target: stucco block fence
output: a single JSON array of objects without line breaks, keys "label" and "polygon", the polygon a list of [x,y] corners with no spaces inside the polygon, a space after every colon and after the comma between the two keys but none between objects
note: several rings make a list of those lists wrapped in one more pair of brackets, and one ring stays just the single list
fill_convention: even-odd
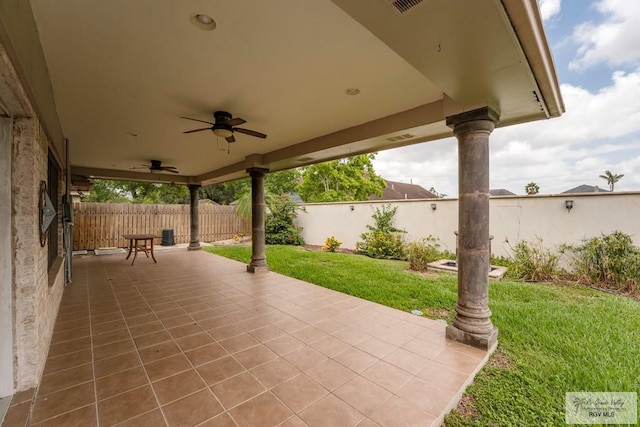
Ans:
[{"label": "stucco block fence", "polygon": [[[630,235],[635,245],[640,245],[640,192],[619,192],[613,193],[574,194],[491,197],[490,202],[490,232],[494,237],[492,244],[492,254],[496,256],[509,256],[518,241],[532,241],[541,238],[544,247],[553,250],[564,244],[580,244],[583,239],[600,236],[618,230]],[[341,248],[354,249],[361,233],[368,231],[366,225],[374,225],[372,215],[376,209],[388,204],[397,208],[394,225],[406,231],[405,242],[418,241],[430,235],[440,240],[441,248],[454,252],[456,247],[456,237],[454,233],[458,227],[458,199],[438,199],[388,201],[303,204],[304,210],[299,213],[296,224],[303,227],[303,236],[307,244],[322,245],[327,237],[334,236],[342,243]],[[572,210],[567,209],[567,200],[572,200]]]}]

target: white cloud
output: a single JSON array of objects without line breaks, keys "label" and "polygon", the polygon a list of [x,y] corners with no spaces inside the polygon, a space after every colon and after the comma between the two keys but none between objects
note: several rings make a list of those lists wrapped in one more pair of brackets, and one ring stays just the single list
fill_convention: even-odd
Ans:
[{"label": "white cloud", "polygon": [[588,22],[577,26],[574,31],[573,37],[579,44],[576,58],[569,64],[569,69],[582,69],[602,63],[615,66],[637,64],[640,59],[640,0],[600,0],[596,5],[596,9],[604,16],[604,20],[598,23]]},{"label": "white cloud", "polygon": [[[567,112],[559,118],[496,129],[490,138],[491,162],[491,188],[506,188],[516,193],[523,194],[525,185],[532,180],[540,185],[542,193],[558,193],[581,184],[598,185],[604,189],[606,182],[597,177],[608,169],[615,173],[624,173],[625,177],[616,186],[616,190],[640,190],[640,68],[633,72],[614,72],[610,85],[594,92],[573,85],[563,84],[562,90]],[[376,172],[388,179],[416,183],[428,189],[432,186],[439,191],[453,196],[457,194],[457,145],[455,139],[448,138],[441,141],[430,142],[398,149],[380,152],[375,162]]]},{"label": "white cloud", "polygon": [[561,6],[561,0],[539,0],[538,2],[541,13],[542,19],[546,21],[547,20],[556,15],[560,12]]}]

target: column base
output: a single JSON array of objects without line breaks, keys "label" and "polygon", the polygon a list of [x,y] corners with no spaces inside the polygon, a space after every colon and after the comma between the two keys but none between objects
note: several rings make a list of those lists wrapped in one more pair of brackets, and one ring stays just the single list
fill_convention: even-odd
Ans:
[{"label": "column base", "polygon": [[187,248],[188,251],[194,251],[201,250],[202,248],[198,242],[194,243],[190,243],[188,247]]},{"label": "column base", "polygon": [[493,330],[485,334],[480,334],[467,332],[460,329],[453,325],[448,325],[446,329],[446,338],[458,342],[488,351],[497,344],[498,328],[493,327]]},{"label": "column base", "polygon": [[247,272],[252,273],[258,273],[269,272],[270,270],[268,265],[255,265],[249,264],[251,265],[247,265]]}]

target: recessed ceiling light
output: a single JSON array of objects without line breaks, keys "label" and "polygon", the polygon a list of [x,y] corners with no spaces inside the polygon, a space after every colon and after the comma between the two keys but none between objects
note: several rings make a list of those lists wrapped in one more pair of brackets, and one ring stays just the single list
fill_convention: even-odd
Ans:
[{"label": "recessed ceiling light", "polygon": [[198,28],[202,30],[209,31],[214,30],[217,25],[215,21],[211,16],[204,14],[193,14],[191,17],[191,23]]},{"label": "recessed ceiling light", "polygon": [[360,92],[360,90],[356,88],[350,88],[345,91],[347,95],[354,96],[359,94]]}]

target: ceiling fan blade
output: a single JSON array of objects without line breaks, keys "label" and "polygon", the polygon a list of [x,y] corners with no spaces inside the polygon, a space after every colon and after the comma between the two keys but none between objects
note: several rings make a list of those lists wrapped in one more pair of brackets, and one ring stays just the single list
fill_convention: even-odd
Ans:
[{"label": "ceiling fan blade", "polygon": [[210,127],[208,127],[206,128],[195,129],[193,130],[182,132],[186,134],[198,132],[207,130],[211,130],[212,128]]},{"label": "ceiling fan blade", "polygon": [[241,128],[233,128],[233,130],[241,133],[260,138],[266,138],[267,136],[268,135],[259,132],[247,129]]},{"label": "ceiling fan blade", "polygon": [[235,117],[237,118],[233,118],[227,121],[227,124],[231,126],[235,126],[240,125],[246,123],[246,120],[242,119],[243,118]]},{"label": "ceiling fan blade", "polygon": [[163,167],[162,170],[173,173],[179,173],[179,171],[174,167]]},{"label": "ceiling fan blade", "polygon": [[232,143],[236,141],[234,136],[232,135],[230,136],[225,138],[228,143]]},{"label": "ceiling fan blade", "polygon": [[206,123],[213,125],[214,123],[211,122],[198,119],[191,118],[182,116],[179,117],[181,118],[190,120],[195,121]]}]

